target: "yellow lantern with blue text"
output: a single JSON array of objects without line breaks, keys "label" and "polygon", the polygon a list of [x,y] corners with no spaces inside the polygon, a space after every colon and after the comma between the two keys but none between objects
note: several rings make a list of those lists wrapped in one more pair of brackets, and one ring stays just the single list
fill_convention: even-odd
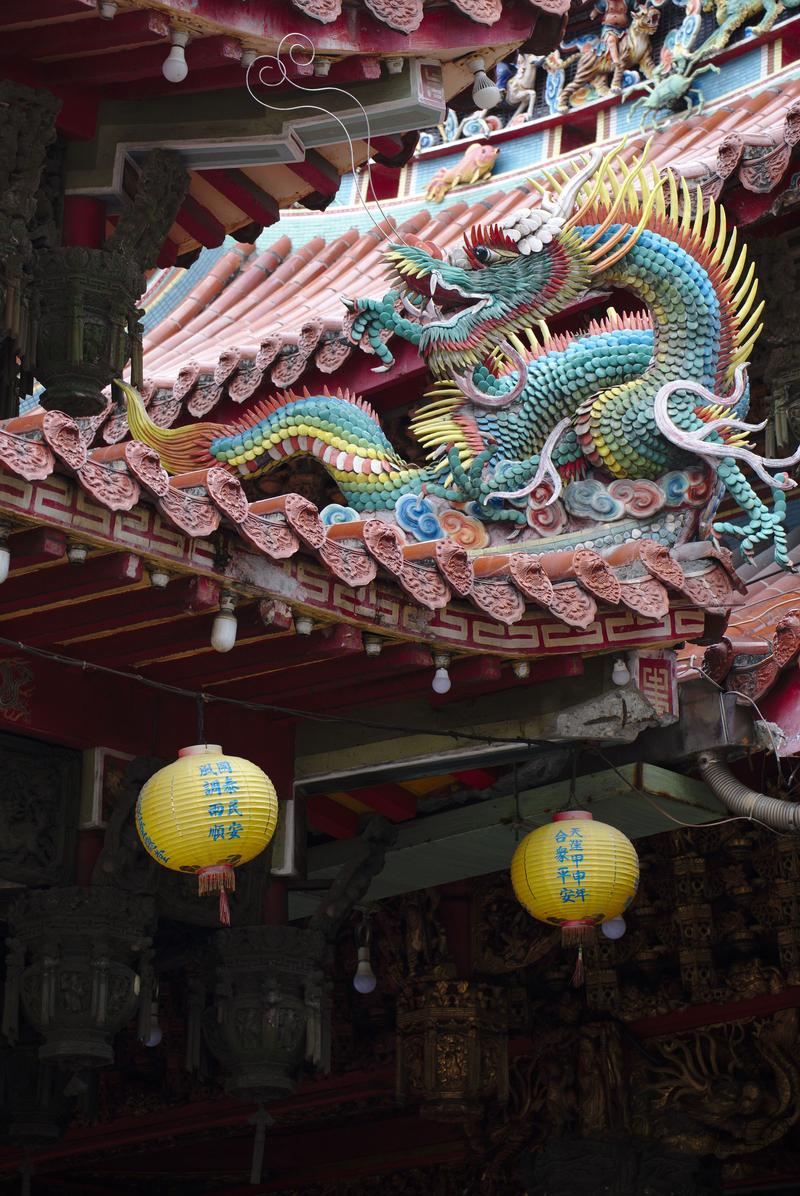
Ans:
[{"label": "yellow lantern with blue text", "polygon": [[278,800],[272,781],[259,767],[244,758],[223,754],[221,746],[208,744],[182,748],[176,761],[155,773],[143,786],[136,805],[136,829],[146,850],[159,864],[174,871],[198,875],[199,893],[219,892],[221,922],[231,923],[227,892],[235,889],[235,868],[258,856],[268,845],[277,826]]},{"label": "yellow lantern with blue text", "polygon": [[[596,821],[588,811],[566,811],[554,815],[552,821],[528,834],[517,847],[511,864],[511,878],[516,897],[532,916],[541,921],[561,928],[563,945],[583,945],[594,933],[597,926],[620,915],[629,907],[637,892],[639,877],[638,857],[631,841],[618,828]],[[578,982],[582,973],[582,950],[575,976]]]}]

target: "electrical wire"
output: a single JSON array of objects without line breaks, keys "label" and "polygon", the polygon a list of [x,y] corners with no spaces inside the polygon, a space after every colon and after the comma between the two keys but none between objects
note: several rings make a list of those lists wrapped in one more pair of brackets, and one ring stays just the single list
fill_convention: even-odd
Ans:
[{"label": "electrical wire", "polygon": [[[410,736],[427,736],[492,745],[538,748],[551,745],[533,739],[483,735],[457,730],[439,730],[435,728],[386,723],[323,712],[311,712],[274,704],[256,702],[213,694],[200,690],[194,690],[145,677],[140,674],[64,655],[45,648],[36,647],[5,637],[0,637],[0,646],[31,656],[69,667],[131,681],[157,691],[194,701],[198,715],[198,729],[201,724],[200,716],[204,707],[214,704],[260,712],[277,714],[302,720],[349,725],[373,730],[394,732]],[[199,728],[197,734],[205,734]]]},{"label": "electrical wire", "polygon": [[588,744],[589,749],[599,756],[601,760],[637,794],[650,804],[663,817],[680,827],[690,829],[698,829],[714,827],[740,821],[755,823],[770,831],[778,837],[785,838],[798,838],[794,832],[782,832],[777,830],[761,820],[750,816],[732,816],[701,823],[688,823],[673,816],[655,801],[652,797],[637,786],[616,766],[605,755],[595,744]]}]

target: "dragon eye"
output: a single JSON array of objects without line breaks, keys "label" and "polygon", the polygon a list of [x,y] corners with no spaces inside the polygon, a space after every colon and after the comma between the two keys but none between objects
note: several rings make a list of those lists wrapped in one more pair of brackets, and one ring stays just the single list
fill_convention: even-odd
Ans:
[{"label": "dragon eye", "polygon": [[499,256],[485,245],[477,245],[472,248],[472,254],[476,261],[482,265],[488,265],[498,260]]}]

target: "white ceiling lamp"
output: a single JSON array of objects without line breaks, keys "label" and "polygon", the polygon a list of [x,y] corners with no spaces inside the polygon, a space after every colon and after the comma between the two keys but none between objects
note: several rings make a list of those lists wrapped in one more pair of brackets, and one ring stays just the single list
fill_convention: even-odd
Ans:
[{"label": "white ceiling lamp", "polygon": [[111,21],[115,16],[117,12],[118,6],[115,0],[101,0],[98,4],[98,14],[102,20]]},{"label": "white ceiling lamp", "polygon": [[472,91],[472,99],[477,109],[484,111],[496,107],[502,99],[502,94],[500,90],[492,81],[486,73],[484,60],[480,55],[467,60],[467,65],[474,75],[474,79]]},{"label": "white ceiling lamp", "polygon": [[215,617],[212,627],[211,638],[211,645],[218,652],[224,653],[230,651],[235,646],[237,631],[237,620],[235,612],[236,597],[231,591],[223,591],[219,605],[219,612]]},{"label": "white ceiling lamp", "polygon": [[171,83],[176,84],[183,82],[188,74],[188,66],[185,55],[185,48],[189,39],[188,32],[172,28],[170,32],[171,48],[162,66],[162,73],[165,79]]},{"label": "white ceiling lamp", "polygon": [[449,653],[437,652],[433,656],[433,662],[435,667],[435,671],[432,683],[432,688],[435,693],[439,695],[443,695],[449,692],[451,688],[451,680],[449,674],[449,667],[451,659]]}]

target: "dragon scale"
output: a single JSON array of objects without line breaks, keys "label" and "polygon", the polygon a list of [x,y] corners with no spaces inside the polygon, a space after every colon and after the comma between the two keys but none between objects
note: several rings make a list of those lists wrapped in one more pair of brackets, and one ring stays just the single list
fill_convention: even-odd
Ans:
[{"label": "dragon scale", "polygon": [[[782,493],[791,483],[786,474],[765,472],[794,464],[800,453],[785,461],[765,461],[748,445],[747,390],[742,371],[761,328],[754,269],[727,230],[724,212],[669,174],[661,180],[639,160],[629,167],[614,153],[550,184],[539,206],[515,213],[498,224],[470,229],[463,249],[444,259],[420,245],[396,245],[386,253],[400,284],[381,299],[351,300],[353,340],[367,339],[386,367],[394,361],[384,336],[386,330],[416,345],[438,381],[410,421],[413,433],[430,454],[426,466],[407,463],[394,450],[369,404],[348,394],[284,394],[260,404],[234,425],[198,424],[171,431],[150,422],[137,395],[126,387],[132,435],[156,448],[165,466],[175,473],[217,461],[246,479],[259,477],[291,457],[305,455],[320,460],[355,513],[390,512],[403,495],[420,493],[470,509],[488,524],[526,522],[514,499],[549,478],[553,501],[563,484],[590,474],[619,479],[652,479],[700,460],[716,473],[748,516],[746,524],[717,529],[740,537],[745,552],[771,539],[778,563],[787,564]],[[646,314],[595,320],[584,334],[550,337],[545,322],[590,291],[624,290],[646,308]],[[748,464],[771,485],[777,501],[772,509],[762,502],[743,472]]]}]

